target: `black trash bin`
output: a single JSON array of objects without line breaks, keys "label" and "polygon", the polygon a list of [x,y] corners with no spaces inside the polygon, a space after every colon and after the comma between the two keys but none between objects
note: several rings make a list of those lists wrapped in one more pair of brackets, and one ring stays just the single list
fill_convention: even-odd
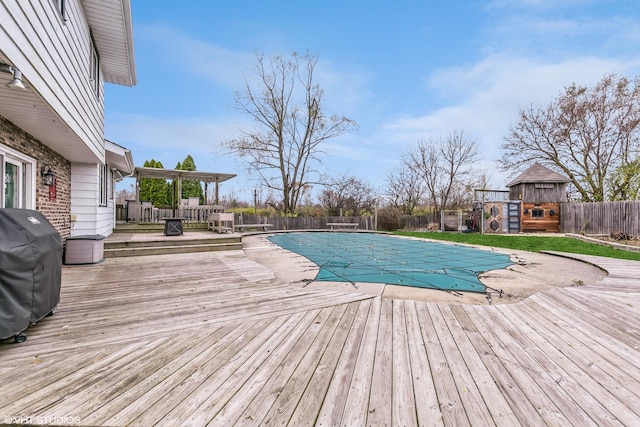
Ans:
[{"label": "black trash bin", "polygon": [[27,338],[23,333],[29,326],[55,311],[60,299],[63,245],[60,234],[42,214],[33,210],[8,208],[0,210],[0,339],[14,337],[17,343]]}]

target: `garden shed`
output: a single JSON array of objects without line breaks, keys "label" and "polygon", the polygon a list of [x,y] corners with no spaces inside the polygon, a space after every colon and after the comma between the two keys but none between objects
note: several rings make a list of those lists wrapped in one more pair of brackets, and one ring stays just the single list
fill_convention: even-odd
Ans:
[{"label": "garden shed", "polygon": [[567,202],[567,184],[571,182],[568,178],[536,162],[506,185],[509,189],[509,200],[520,201],[521,219],[521,232],[552,232],[556,233],[560,231],[560,203]]}]

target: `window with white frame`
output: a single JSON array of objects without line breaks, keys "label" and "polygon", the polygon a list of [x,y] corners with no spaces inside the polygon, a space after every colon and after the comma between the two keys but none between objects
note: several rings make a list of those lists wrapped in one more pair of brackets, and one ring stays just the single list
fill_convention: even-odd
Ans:
[{"label": "window with white frame", "polygon": [[36,160],[32,158],[0,144],[0,187],[4,188],[0,195],[0,208],[11,208],[34,209],[35,199],[35,182],[33,170],[35,170]]},{"label": "window with white frame", "polygon": [[99,175],[99,206],[107,206],[107,200],[108,194],[107,196],[108,186],[108,180],[107,165],[98,165]]},{"label": "window with white frame", "polygon": [[93,36],[91,36],[90,43],[90,67],[89,74],[90,82],[95,94],[98,98],[100,95],[100,65],[98,53],[94,41]]}]

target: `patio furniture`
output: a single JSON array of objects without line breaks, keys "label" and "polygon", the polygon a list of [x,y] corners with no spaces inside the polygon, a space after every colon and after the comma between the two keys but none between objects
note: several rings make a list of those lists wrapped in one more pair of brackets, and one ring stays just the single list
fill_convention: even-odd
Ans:
[{"label": "patio furniture", "polygon": [[327,223],[327,227],[330,227],[331,230],[334,230],[334,228],[348,228],[357,229],[359,225],[358,223]]},{"label": "patio furniture", "polygon": [[262,223],[259,223],[255,224],[237,224],[233,226],[234,230],[240,231],[248,229],[262,229],[263,231],[267,231],[273,226],[272,224]]},{"label": "patio furniture", "polygon": [[141,221],[148,222],[152,222],[153,220],[153,206],[151,202],[142,202],[141,205]]},{"label": "patio furniture", "polygon": [[216,213],[211,213],[209,216],[207,224],[208,224],[207,229],[220,233],[224,230],[225,232],[229,230],[233,232],[234,228],[234,213],[229,213],[220,212]]},{"label": "patio furniture", "polygon": [[64,250],[64,264],[70,265],[79,264],[94,264],[104,261],[104,242],[105,236],[98,234],[94,235],[89,235],[73,236],[66,239],[66,246]]}]

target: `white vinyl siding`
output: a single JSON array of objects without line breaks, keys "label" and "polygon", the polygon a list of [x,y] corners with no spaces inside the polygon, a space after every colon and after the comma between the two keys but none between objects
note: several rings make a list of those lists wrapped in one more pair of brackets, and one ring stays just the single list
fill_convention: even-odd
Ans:
[{"label": "white vinyl siding", "polygon": [[65,8],[66,0],[52,0],[56,3],[57,9],[63,22],[67,21],[66,20],[66,13]]},{"label": "white vinyl siding", "polygon": [[[109,183],[113,178],[110,170],[101,165],[89,164],[71,164],[71,214],[76,220],[72,223],[71,236],[100,234],[106,236],[112,234],[115,223],[115,209],[114,200],[107,197],[104,206],[100,205],[101,182],[107,182],[104,190],[108,189]],[[100,177],[100,170],[104,170],[106,179],[102,181]]]},{"label": "white vinyl siding", "polygon": [[[102,73],[98,73],[97,80],[92,82],[90,78],[91,60],[92,56],[90,30],[79,0],[65,0],[64,4],[66,24],[62,26],[60,18],[59,3],[55,1],[4,1],[0,3],[0,40],[13,40],[2,47],[3,51],[21,71],[31,89],[38,93],[56,114],[71,130],[68,143],[85,145],[93,155],[95,162],[104,162],[104,117]],[[35,123],[34,126],[42,126],[44,134],[47,123]]]}]

